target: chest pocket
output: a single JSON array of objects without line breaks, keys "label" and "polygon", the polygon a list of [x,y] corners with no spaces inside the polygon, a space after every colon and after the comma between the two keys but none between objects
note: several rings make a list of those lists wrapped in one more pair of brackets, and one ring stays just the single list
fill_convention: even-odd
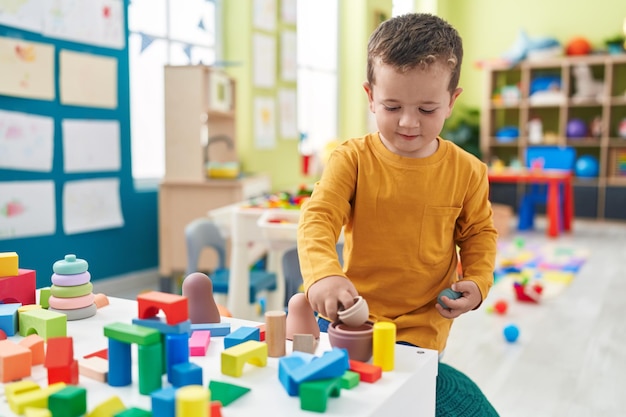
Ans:
[{"label": "chest pocket", "polygon": [[461,211],[461,207],[447,207],[427,206],[424,213],[421,228],[419,257],[421,261],[428,265],[434,265],[448,259],[450,251],[455,250],[453,239],[456,221]]}]

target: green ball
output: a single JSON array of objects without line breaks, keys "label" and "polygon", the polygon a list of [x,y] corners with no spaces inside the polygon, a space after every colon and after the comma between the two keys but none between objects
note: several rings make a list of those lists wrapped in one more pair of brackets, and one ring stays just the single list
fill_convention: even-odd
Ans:
[{"label": "green ball", "polygon": [[438,303],[443,307],[443,308],[448,309],[448,308],[442,300],[441,298],[442,296],[446,296],[450,299],[454,299],[454,300],[459,298],[462,296],[462,292],[458,292],[453,290],[450,288],[446,288],[440,292],[437,298]]}]

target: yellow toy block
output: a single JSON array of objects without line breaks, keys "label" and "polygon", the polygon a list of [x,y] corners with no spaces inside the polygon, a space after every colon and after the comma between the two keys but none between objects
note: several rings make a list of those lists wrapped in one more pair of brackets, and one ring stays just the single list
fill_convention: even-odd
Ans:
[{"label": "yellow toy block", "polygon": [[48,409],[48,399],[50,395],[66,387],[66,383],[60,382],[49,385],[44,389],[31,390],[18,395],[14,395],[12,401],[9,401],[9,405],[12,411],[17,414],[22,415],[27,407],[40,408]]},{"label": "yellow toy block", "polygon": [[210,413],[209,405],[210,401],[210,390],[200,385],[189,385],[180,388],[175,392],[176,406],[176,416],[193,417],[206,417],[208,412]]},{"label": "yellow toy block", "polygon": [[49,409],[40,408],[32,407],[26,407],[25,410],[25,414],[24,412],[25,417],[52,417],[52,414]]},{"label": "yellow toy block", "polygon": [[113,396],[108,399],[97,405],[92,411],[87,414],[87,417],[108,417],[113,416],[122,411],[126,409],[121,399],[117,396]]},{"label": "yellow toy block", "polygon": [[18,254],[15,252],[0,252],[0,277],[8,277],[17,276],[19,272],[18,269],[19,269]]},{"label": "yellow toy block", "polygon": [[376,322],[373,327],[373,365],[381,367],[383,371],[391,371],[394,369],[395,359],[396,326],[393,322]]},{"label": "yellow toy block", "polygon": [[268,351],[268,347],[266,343],[254,340],[250,340],[224,350],[221,355],[221,372],[225,375],[236,377],[241,377],[245,363],[249,363],[259,367],[265,367],[267,363]]},{"label": "yellow toy block", "polygon": [[17,382],[6,384],[4,389],[6,398],[7,396],[7,401],[12,401],[12,398],[16,395],[22,394],[26,392],[40,389],[40,386],[36,382],[28,380],[23,380]]}]

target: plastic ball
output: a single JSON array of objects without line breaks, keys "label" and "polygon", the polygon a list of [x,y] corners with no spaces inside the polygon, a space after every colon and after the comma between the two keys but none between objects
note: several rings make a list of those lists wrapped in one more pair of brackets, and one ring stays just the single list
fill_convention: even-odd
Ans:
[{"label": "plastic ball", "polygon": [[512,324],[507,326],[503,329],[503,334],[507,342],[512,343],[516,342],[519,336],[520,332],[518,327]]},{"label": "plastic ball", "polygon": [[566,54],[571,56],[574,55],[587,55],[591,53],[592,49],[590,42],[585,38],[581,37],[577,37],[572,39],[567,43],[566,48]]},{"label": "plastic ball", "polygon": [[583,155],[576,160],[575,166],[575,170],[576,176],[586,178],[590,178],[597,177],[599,173],[599,163],[596,157],[589,155]]},{"label": "plastic ball", "polygon": [[452,300],[456,300],[462,296],[462,293],[460,292],[455,291],[450,288],[445,288],[447,289],[442,290],[438,296],[437,299],[438,303],[445,309],[449,309],[448,308],[443,301],[441,297],[445,296]]},{"label": "plastic ball", "polygon": [[506,312],[508,308],[508,305],[506,301],[504,300],[498,300],[494,305],[494,311],[499,314],[503,316]]},{"label": "plastic ball", "polygon": [[573,118],[568,121],[566,128],[567,137],[572,138],[582,138],[586,136],[588,132],[587,125],[583,119]]}]

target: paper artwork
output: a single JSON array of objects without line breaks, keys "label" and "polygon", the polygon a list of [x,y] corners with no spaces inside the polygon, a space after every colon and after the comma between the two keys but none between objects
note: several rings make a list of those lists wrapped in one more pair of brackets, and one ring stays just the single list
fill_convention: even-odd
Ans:
[{"label": "paper artwork", "polygon": [[52,171],[53,161],[54,131],[54,120],[50,117],[39,116],[23,113],[0,110],[0,169],[8,169],[28,171],[48,172]]},{"label": "paper artwork", "polygon": [[0,94],[19,97],[36,99],[51,100],[55,98],[54,83],[54,47],[45,44],[4,37],[0,37]]},{"label": "paper artwork", "polygon": [[0,239],[10,239],[36,236],[51,235],[56,232],[55,189],[53,181],[16,181],[14,182],[0,182]]}]

